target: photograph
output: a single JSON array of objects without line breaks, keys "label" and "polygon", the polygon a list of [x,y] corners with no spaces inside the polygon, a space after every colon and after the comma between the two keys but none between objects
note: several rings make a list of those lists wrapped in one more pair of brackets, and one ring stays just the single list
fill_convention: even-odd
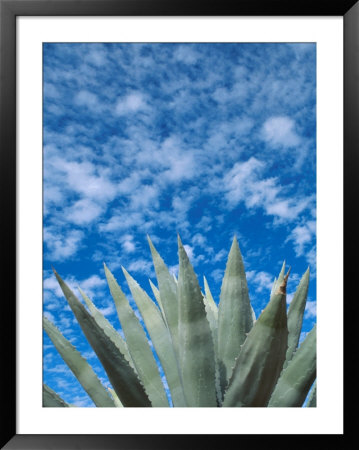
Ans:
[{"label": "photograph", "polygon": [[312,446],[315,438],[340,439],[351,432],[353,417],[344,417],[345,356],[344,334],[350,346],[356,302],[348,301],[355,279],[344,265],[353,259],[355,249],[359,126],[358,0],[327,2],[248,1],[212,3],[157,0],[0,0],[0,156],[2,212],[3,296],[2,356],[4,387],[0,449],[175,450],[273,443],[276,448],[293,440]]},{"label": "photograph", "polygon": [[43,42],[43,407],[316,407],[316,93],[317,51],[316,42],[137,43]]}]

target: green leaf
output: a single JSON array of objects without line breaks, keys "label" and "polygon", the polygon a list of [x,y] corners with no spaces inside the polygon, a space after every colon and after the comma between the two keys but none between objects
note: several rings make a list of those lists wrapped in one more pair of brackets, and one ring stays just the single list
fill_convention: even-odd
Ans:
[{"label": "green leaf", "polygon": [[220,384],[219,364],[218,357],[218,308],[214,300],[212,295],[207,281],[204,276],[205,295],[203,298],[205,306],[207,317],[210,327],[212,334],[214,348],[215,358],[215,373],[216,395],[218,404],[220,405],[222,401],[222,392]]},{"label": "green leaf", "polygon": [[315,407],[317,406],[316,399],[316,379],[313,384],[312,389],[311,389],[307,404],[306,406],[309,407]]},{"label": "green leaf", "polygon": [[138,307],[164,371],[171,394],[172,399],[174,406],[184,407],[186,404],[175,355],[170,334],[160,312],[152,300],[124,268],[122,268],[132,295]]},{"label": "green leaf", "polygon": [[69,407],[70,405],[66,402],[54,391],[45,384],[43,384],[43,407]]},{"label": "green leaf", "polygon": [[178,235],[179,266],[178,289],[179,317],[179,360],[183,384],[187,405],[191,407],[206,407],[217,406],[215,380],[215,370],[214,347],[210,327],[207,318],[201,290],[197,279],[181,241]]},{"label": "green leaf", "polygon": [[132,368],[136,372],[133,362],[127,347],[126,343],[122,337],[114,328],[111,324],[104,316],[96,307],[86,294],[79,288],[78,288],[81,294],[91,313],[98,325],[102,328],[104,332],[114,343],[119,350],[124,356]]},{"label": "green leaf", "polygon": [[213,312],[216,319],[217,321],[218,319],[218,307],[214,300],[209,287],[206,277],[204,277],[205,296],[207,300],[208,304],[210,308]]},{"label": "green leaf", "polygon": [[156,286],[152,283],[152,282],[149,278],[149,281],[151,288],[156,300],[159,307],[161,311],[162,317],[167,327],[167,324],[165,314],[161,300],[160,295],[160,293]]},{"label": "green leaf", "polygon": [[253,326],[242,346],[224,397],[223,406],[258,407],[266,406],[280,374],[285,358],[288,332],[287,327],[286,302],[286,286],[289,272]]},{"label": "green leaf", "polygon": [[218,354],[220,370],[220,376],[222,391],[223,393],[227,384],[237,357],[240,351],[240,347],[246,339],[246,334],[251,330],[253,323],[252,309],[249,298],[247,282],[242,258],[236,237],[234,237],[230,252],[228,258],[226,269],[222,283],[218,313]]},{"label": "green leaf", "polygon": [[274,293],[276,288],[277,279],[275,276],[273,283],[270,295],[270,299]]},{"label": "green leaf", "polygon": [[310,332],[309,332],[299,348],[296,352],[286,368],[282,373],[275,388],[268,405],[270,407],[298,407],[302,406],[309,391],[316,377],[316,324]]},{"label": "green leaf", "polygon": [[82,303],[77,298],[71,290],[58,274],[54,271],[55,275],[66,298],[81,328],[89,343],[97,355],[104,368],[113,387],[124,406],[141,407],[150,407],[151,405],[146,393],[136,374],[125,358],[112,341],[104,332]]},{"label": "green leaf", "polygon": [[251,310],[253,325],[256,321],[256,317],[255,312],[252,306],[251,305]]},{"label": "green leaf", "polygon": [[109,388],[108,389],[108,390],[110,393],[113,399],[114,403],[116,407],[123,407],[123,406],[115,391],[113,389]]},{"label": "green leaf", "polygon": [[97,407],[114,407],[114,403],[108,394],[105,388],[100,381],[92,368],[88,363],[76,349],[46,317],[43,317],[43,326],[46,332],[61,356],[92,400]]},{"label": "green leaf", "polygon": [[215,355],[217,355],[217,350],[218,328],[218,310],[217,306],[214,301],[209,288],[206,278],[204,276],[205,294],[203,297],[207,318],[209,323],[213,338]]},{"label": "green leaf", "polygon": [[158,407],[162,407],[169,406],[168,400],[164,389],[159,370],[155,360],[144,330],[139,320],[136,316],[127,299],[114,277],[104,263],[105,272],[109,287],[116,306],[118,315],[130,354],[139,376],[142,381],[149,398],[153,406]]},{"label": "green leaf", "polygon": [[286,262],[284,261],[282,265],[281,270],[277,279],[275,276],[271,292],[270,298],[272,297],[282,283],[284,279],[285,273]]},{"label": "green leaf", "polygon": [[309,267],[304,274],[299,284],[291,302],[288,311],[288,329],[289,333],[288,338],[288,348],[286,356],[286,360],[283,368],[286,368],[289,362],[292,358],[294,353],[297,348],[300,336],[302,325],[303,318],[307,297],[309,282]]},{"label": "green leaf", "polygon": [[161,301],[162,304],[166,322],[168,326],[171,336],[176,355],[178,355],[178,312],[177,289],[177,284],[174,278],[170,273],[163,260],[153,245],[148,235],[147,237],[152,256],[159,288]]}]

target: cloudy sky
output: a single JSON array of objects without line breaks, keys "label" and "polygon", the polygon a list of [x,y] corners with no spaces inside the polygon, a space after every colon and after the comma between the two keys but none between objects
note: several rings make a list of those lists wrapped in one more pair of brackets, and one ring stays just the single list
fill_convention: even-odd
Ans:
[{"label": "cloudy sky", "polygon": [[[302,336],[311,329],[316,317],[316,44],[51,44],[43,46],[44,128],[44,312],[91,363],[105,384],[109,385],[95,355],[85,340],[52,274],[51,265],[75,289],[79,285],[119,331],[120,326],[104,275],[104,261],[128,294],[121,265],[151,294],[149,280],[156,281],[146,238],[147,233],[173,273],[177,273],[177,231],[181,237],[202,286],[204,274],[218,303],[223,272],[233,236],[237,236],[244,260],[253,308],[258,316],[267,303],[272,283],[284,260],[291,269],[288,304],[302,275],[309,265],[312,274]],[[91,401],[44,334],[44,381],[67,401],[80,406],[93,406]]]}]

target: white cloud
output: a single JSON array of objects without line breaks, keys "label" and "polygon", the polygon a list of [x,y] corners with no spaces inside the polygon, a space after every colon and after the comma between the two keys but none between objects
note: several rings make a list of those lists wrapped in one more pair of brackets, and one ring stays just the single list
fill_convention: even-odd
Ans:
[{"label": "white cloud", "polygon": [[195,260],[193,247],[189,245],[185,244],[183,246],[188,257],[192,264],[193,264],[194,260]]},{"label": "white cloud", "polygon": [[317,317],[316,316],[316,301],[307,301],[305,309],[305,319]]},{"label": "white cloud", "polygon": [[161,171],[161,175],[158,180],[163,184],[170,183],[177,183],[181,181],[190,179],[197,173],[196,152],[183,144],[177,136],[172,136],[166,139],[156,151],[142,152],[139,156],[141,161],[145,158],[147,164],[151,165],[156,169]]},{"label": "white cloud", "polygon": [[121,230],[128,230],[134,227],[142,227],[144,219],[142,211],[140,212],[126,211],[126,213],[122,210],[122,214],[116,213],[105,223],[101,223],[99,226],[99,230],[105,232],[111,232]]},{"label": "white cloud", "polygon": [[72,161],[58,161],[54,161],[60,169],[64,171],[69,188],[82,195],[89,198],[104,201],[112,200],[116,194],[116,188],[114,184],[109,181],[108,177],[96,174],[96,166],[89,162],[84,162],[80,163]]},{"label": "white cloud", "polygon": [[51,294],[56,296],[57,297],[62,297],[63,295],[61,288],[54,275],[52,275],[49,277],[44,279],[43,283],[44,293],[44,294],[51,293]]},{"label": "white cloud", "polygon": [[98,67],[104,67],[107,62],[107,58],[106,51],[102,48],[96,44],[92,44],[91,47],[90,51],[86,54],[85,59],[88,62]]},{"label": "white cloud", "polygon": [[211,276],[216,283],[218,283],[222,281],[224,273],[224,270],[222,269],[216,269],[211,272]]},{"label": "white cloud", "polygon": [[202,247],[205,247],[207,242],[206,238],[203,234],[199,233],[197,233],[193,236],[192,241],[192,243],[195,245]]},{"label": "white cloud", "polygon": [[100,216],[104,209],[98,204],[87,198],[76,201],[70,208],[65,209],[65,215],[69,221],[78,225],[84,225],[88,224],[92,222]]},{"label": "white cloud", "polygon": [[311,273],[312,275],[315,274],[316,260],[316,246],[314,245],[307,253],[306,255],[306,259],[311,269]]},{"label": "white cloud", "polygon": [[136,246],[134,242],[133,241],[133,236],[128,234],[127,234],[121,237],[121,243],[123,250],[127,253],[132,253],[136,250]]},{"label": "white cloud", "polygon": [[55,318],[53,314],[48,311],[46,311],[45,310],[44,315],[47,319],[53,323],[55,322]]},{"label": "white cloud", "polygon": [[308,221],[302,225],[299,225],[294,228],[291,233],[287,240],[287,241],[291,240],[294,241],[294,248],[297,256],[302,256],[304,253],[307,245],[311,245],[316,231],[316,221]]},{"label": "white cloud", "polygon": [[147,207],[156,208],[158,205],[158,188],[152,185],[142,185],[138,190],[133,192],[130,197],[131,199],[131,209],[138,210],[142,210]]},{"label": "white cloud", "polygon": [[265,291],[265,290],[270,291],[272,287],[274,279],[274,278],[275,277],[267,272],[261,271],[249,270],[247,271],[246,272],[246,276],[247,280],[255,285],[255,290],[256,292],[260,292]]},{"label": "white cloud", "polygon": [[84,237],[84,233],[79,230],[70,230],[66,232],[61,233],[53,228],[44,228],[44,241],[46,244],[48,252],[48,259],[54,261],[63,260],[72,256],[77,252],[79,248]]},{"label": "white cloud", "polygon": [[143,96],[140,92],[133,92],[126,96],[118,99],[116,106],[115,111],[117,115],[124,115],[130,113],[134,113],[138,111],[147,109],[147,105],[145,100]]},{"label": "white cloud", "polygon": [[72,327],[72,319],[69,318],[62,315],[58,321],[59,323],[59,327],[63,332],[70,331],[71,331]]},{"label": "white cloud", "polygon": [[97,275],[93,275],[83,280],[79,283],[81,283],[80,287],[85,291],[96,288],[99,288],[107,284],[105,280],[101,278]]},{"label": "white cloud", "polygon": [[182,45],[175,48],[174,55],[175,59],[182,62],[186,64],[195,64],[197,61],[199,56],[197,52],[192,49],[187,45]]},{"label": "white cloud", "polygon": [[282,188],[277,177],[273,177],[265,178],[263,174],[266,164],[252,156],[248,161],[240,163],[238,161],[224,177],[223,184],[223,188],[226,192],[225,196],[228,202],[229,206],[234,207],[240,202],[244,202],[248,209],[254,208],[262,208],[267,215],[274,216],[277,221],[289,220],[293,220],[303,211],[311,205],[313,197],[296,197],[285,198]]},{"label": "white cloud", "polygon": [[[67,365],[63,364],[57,364],[56,366],[49,368],[48,367],[48,372],[55,373],[67,374],[70,373],[70,370]],[[60,380],[56,380],[56,381],[58,384]]]},{"label": "white cloud", "polygon": [[[103,297],[103,288],[107,286],[107,282],[96,274],[82,280],[77,280],[72,277],[66,277],[65,281],[77,296],[78,291],[77,288],[80,287],[88,297],[92,299],[96,297]],[[48,298],[53,300],[53,296],[63,299],[64,295],[56,279],[54,274],[53,274],[43,280],[44,297]],[[82,298],[79,293],[78,298],[80,299]]]},{"label": "white cloud", "polygon": [[84,352],[82,355],[84,358],[88,360],[89,359],[96,359],[97,357],[94,351],[92,350],[90,351]]},{"label": "white cloud", "polygon": [[105,316],[109,316],[115,313],[116,311],[116,309],[114,303],[109,303],[106,307],[98,308],[99,311]]},{"label": "white cloud", "polygon": [[93,403],[89,397],[84,397],[76,396],[72,399],[71,403],[77,407],[84,407],[93,406]]},{"label": "white cloud", "polygon": [[47,205],[50,203],[54,203],[59,204],[63,201],[64,197],[64,193],[61,190],[59,186],[49,185],[47,182],[44,187],[44,204]]},{"label": "white cloud", "polygon": [[272,117],[266,120],[263,126],[262,133],[263,138],[270,146],[274,148],[289,147],[294,147],[299,145],[301,140],[295,130],[295,122],[291,118],[283,116],[285,117]]},{"label": "white cloud", "polygon": [[169,272],[176,277],[178,277],[179,265],[180,264],[175,264],[177,265],[172,265],[168,267]]},{"label": "white cloud", "polygon": [[196,165],[193,156],[193,154],[184,152],[176,151],[169,156],[169,168],[163,172],[163,176],[170,182],[176,182],[192,178],[195,173],[195,169]]},{"label": "white cloud", "polygon": [[80,106],[84,106],[91,110],[98,110],[102,108],[100,104],[99,100],[96,94],[93,93],[86,90],[82,90],[76,94],[75,99],[75,103]]},{"label": "white cloud", "polygon": [[56,87],[56,85],[51,83],[45,82],[44,85],[44,97],[48,99],[48,98],[55,99],[59,98],[60,95],[58,90]]},{"label": "white cloud", "polygon": [[226,258],[228,253],[227,250],[223,249],[222,249],[214,255],[213,260],[215,262],[217,262],[225,259]]},{"label": "white cloud", "polygon": [[153,273],[152,263],[149,261],[142,259],[138,259],[131,262],[126,269],[129,272],[137,272],[148,275],[152,275]]},{"label": "white cloud", "polygon": [[212,95],[214,99],[220,104],[223,104],[224,106],[228,106],[228,103],[234,102],[241,103],[245,101],[249,93],[248,87],[248,83],[243,80],[240,82],[235,83],[231,88],[223,87],[217,87]]}]

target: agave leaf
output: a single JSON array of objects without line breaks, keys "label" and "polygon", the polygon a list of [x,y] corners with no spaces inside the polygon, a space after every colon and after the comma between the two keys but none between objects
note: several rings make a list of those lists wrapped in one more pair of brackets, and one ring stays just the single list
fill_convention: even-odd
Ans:
[{"label": "agave leaf", "polygon": [[151,404],[143,387],[136,374],[129,364],[125,357],[121,354],[113,342],[108,337],[90,314],[59,275],[54,271],[55,275],[66,298],[83,332],[102,364],[114,389],[124,406],[143,407],[150,407]]},{"label": "agave leaf", "polygon": [[224,396],[223,406],[260,407],[266,406],[280,374],[285,358],[288,332],[287,327],[286,302],[286,286],[289,272],[283,282],[259,317],[245,340],[238,357],[226,392]]},{"label": "agave leaf", "polygon": [[122,268],[132,295],[140,311],[153,344],[160,361],[166,377],[174,406],[184,407],[186,404],[177,363],[171,338],[168,329],[165,324],[160,312],[152,300],[124,268]]},{"label": "agave leaf", "polygon": [[159,306],[161,310],[162,311],[163,311],[163,307],[160,306],[161,301],[160,300],[160,294],[159,290],[151,280],[150,278],[149,281],[152,291]]},{"label": "agave leaf", "polygon": [[270,298],[274,295],[277,291],[279,287],[282,283],[284,279],[285,275],[286,260],[285,262],[284,260],[280,272],[277,279],[275,276],[274,281],[272,286]]},{"label": "agave leaf", "polygon": [[102,328],[104,332],[114,343],[119,350],[125,357],[134,371],[136,371],[126,343],[122,337],[114,328],[111,324],[104,316],[96,307],[86,294],[79,288],[78,288],[81,294],[91,313],[98,325]]},{"label": "agave leaf", "polygon": [[217,406],[215,380],[215,370],[214,347],[210,327],[207,318],[201,290],[196,276],[180,239],[178,235],[179,266],[178,289],[179,317],[179,357],[180,367],[187,405],[193,407],[198,407]]},{"label": "agave leaf", "polygon": [[204,276],[205,295],[203,298],[207,315],[212,335],[214,347],[215,359],[215,377],[216,391],[217,401],[220,406],[222,399],[222,393],[220,383],[219,365],[218,358],[218,308],[214,300],[212,295],[207,281]]},{"label": "agave leaf", "polygon": [[149,282],[153,293],[161,311],[162,317],[164,321],[166,324],[167,325],[165,314],[161,300],[160,295],[160,293],[156,286],[154,285],[150,279],[149,278]]},{"label": "agave leaf", "polygon": [[218,324],[218,310],[217,306],[214,301],[209,288],[206,278],[204,276],[205,294],[203,300],[206,308],[207,318],[209,322],[213,337],[214,343],[215,353],[217,353],[217,346]]},{"label": "agave leaf", "polygon": [[76,349],[46,317],[43,317],[43,325],[46,332],[61,356],[92,400],[97,407],[114,407],[114,403],[108,394],[106,390],[89,364]]},{"label": "agave leaf", "polygon": [[209,288],[208,283],[204,276],[205,296],[204,294],[203,299],[208,320],[212,334],[213,339],[214,349],[216,360],[217,358],[218,348],[217,344],[218,340],[218,308],[213,298]]},{"label": "agave leaf", "polygon": [[309,399],[308,397],[307,407],[315,407],[317,406],[316,401],[316,381],[315,381],[310,392]]},{"label": "agave leaf", "polygon": [[316,377],[316,324],[310,332],[309,332],[299,348],[295,353],[292,359],[289,363],[286,369],[282,372],[268,405],[270,407],[301,407]]},{"label": "agave leaf", "polygon": [[277,286],[279,287],[282,283],[285,277],[285,270],[286,266],[286,262],[284,259],[277,281]]},{"label": "agave leaf", "polygon": [[66,402],[54,391],[48,386],[45,384],[43,384],[43,407],[69,407],[70,405]]},{"label": "agave leaf", "polygon": [[246,340],[246,335],[251,329],[253,325],[253,321],[252,310],[249,298],[248,289],[243,262],[236,236],[234,238],[228,258],[226,269],[222,283],[218,313],[218,355],[220,367],[220,376],[222,392],[223,392],[230,376],[237,357],[240,351],[240,345]]},{"label": "agave leaf", "polygon": [[299,284],[291,302],[288,311],[288,348],[286,356],[286,360],[284,364],[283,368],[286,368],[289,362],[292,358],[294,353],[297,348],[300,336],[302,325],[303,318],[307,297],[309,282],[309,267],[304,274]]},{"label": "agave leaf", "polygon": [[113,399],[114,403],[116,407],[123,407],[123,405],[118,397],[116,393],[113,389],[109,388],[108,389],[108,390],[110,393]]},{"label": "agave leaf", "polygon": [[177,284],[174,278],[170,273],[163,260],[153,245],[148,235],[147,237],[152,256],[159,288],[161,301],[162,304],[166,322],[170,332],[176,356],[178,356],[178,313],[177,290]]},{"label": "agave leaf", "polygon": [[217,320],[218,320],[218,307],[214,300],[209,287],[206,277],[204,277],[205,296],[207,300],[209,306],[213,312]]},{"label": "agave leaf", "polygon": [[104,263],[105,272],[110,291],[115,303],[118,315],[125,337],[129,351],[138,374],[142,381],[149,398],[153,406],[164,407],[169,405],[168,401],[161,378],[158,367],[155,360],[144,330],[139,320],[136,316],[127,299],[114,277]]},{"label": "agave leaf", "polygon": [[277,279],[275,276],[273,283],[270,295],[270,299],[271,298],[275,291],[277,284],[276,285],[277,281]]},{"label": "agave leaf", "polygon": [[254,310],[252,306],[251,307],[252,318],[253,324],[256,322],[256,315]]}]

